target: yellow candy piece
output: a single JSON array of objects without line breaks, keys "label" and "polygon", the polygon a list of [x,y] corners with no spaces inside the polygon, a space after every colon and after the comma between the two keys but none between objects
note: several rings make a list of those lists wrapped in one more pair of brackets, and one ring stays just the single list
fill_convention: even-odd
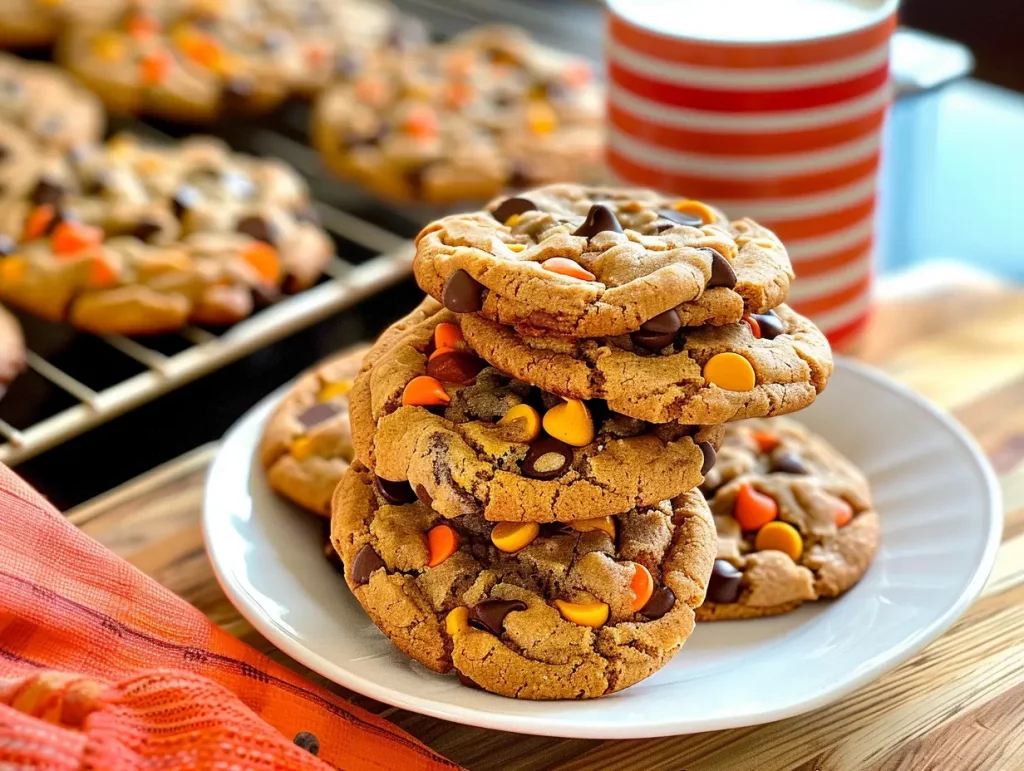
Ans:
[{"label": "yellow candy piece", "polygon": [[329,382],[324,384],[318,395],[318,401],[324,402],[343,397],[349,393],[353,384],[351,380],[341,380],[343,381]]},{"label": "yellow candy piece", "polygon": [[506,220],[504,224],[508,227],[514,227],[518,223],[521,218],[521,214],[513,214]]},{"label": "yellow candy piece", "polygon": [[126,54],[126,46],[122,37],[114,32],[107,31],[99,33],[93,38],[92,43],[93,49],[99,57],[107,61],[120,61],[124,59]]},{"label": "yellow candy piece", "polygon": [[521,441],[528,442],[532,441],[540,435],[541,421],[539,414],[534,408],[526,404],[520,404],[513,407],[500,419],[499,424],[510,424],[516,421],[521,421],[524,431],[524,437]]},{"label": "yellow candy piece", "polygon": [[714,222],[716,218],[714,212],[707,206],[700,201],[692,200],[676,201],[672,206],[674,210],[700,218],[705,225]]},{"label": "yellow candy piece", "polygon": [[524,548],[537,538],[540,530],[539,524],[531,522],[523,523],[503,522],[498,524],[492,529],[491,536],[492,543],[500,550],[506,553],[514,553]]},{"label": "yellow candy piece", "polygon": [[291,443],[290,452],[292,456],[299,460],[305,460],[313,455],[313,444],[311,439],[307,436],[300,436]]},{"label": "yellow candy piece", "polygon": [[803,553],[803,541],[798,531],[791,525],[782,521],[776,520],[766,524],[760,528],[755,539],[755,548],[759,551],[771,550],[780,551],[788,555],[795,563]]},{"label": "yellow candy piece", "polygon": [[469,608],[461,606],[452,610],[445,618],[446,631],[450,636],[454,637],[468,628]]},{"label": "yellow candy piece", "polygon": [[581,400],[570,399],[556,406],[546,412],[543,419],[543,428],[552,437],[574,447],[583,447],[591,443],[594,438],[594,424],[588,409]]},{"label": "yellow candy piece", "polygon": [[9,256],[0,263],[0,284],[9,285],[18,283],[24,278],[27,271],[27,266],[24,260],[19,257],[13,256]]},{"label": "yellow candy piece", "polygon": [[[512,251],[518,253],[523,251],[527,248],[525,244],[511,243],[513,244],[507,244],[507,247]],[[517,214],[512,216],[518,216]]]},{"label": "yellow candy piece", "polygon": [[551,106],[540,100],[529,103],[527,114],[527,123],[531,131],[536,134],[547,134],[552,132],[557,128],[558,120],[557,116]]},{"label": "yellow candy piece", "polygon": [[579,520],[567,523],[574,529],[580,532],[585,532],[597,530],[605,532],[614,540],[616,536],[616,529],[614,519],[610,516],[591,519]]},{"label": "yellow candy piece", "polygon": [[756,377],[752,366],[748,360],[739,354],[732,352],[726,352],[715,355],[705,364],[703,372],[705,380],[725,390],[730,391],[743,392],[750,391],[756,386]]},{"label": "yellow candy piece", "polygon": [[609,606],[604,602],[584,603],[572,603],[561,600],[555,600],[554,603],[565,620],[587,627],[597,628],[605,624],[609,616]]}]

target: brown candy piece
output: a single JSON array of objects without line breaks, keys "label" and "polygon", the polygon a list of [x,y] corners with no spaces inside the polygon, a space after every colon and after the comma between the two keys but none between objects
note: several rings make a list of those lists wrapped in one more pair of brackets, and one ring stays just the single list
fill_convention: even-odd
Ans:
[{"label": "brown candy piece", "polygon": [[162,231],[162,227],[157,221],[148,219],[142,219],[137,223],[132,231],[131,235],[144,242],[148,242],[155,235]]},{"label": "brown candy piece", "polygon": [[482,307],[482,298],[484,286],[469,275],[467,271],[460,269],[452,274],[445,283],[442,300],[445,308],[456,313],[471,313],[479,311]]},{"label": "brown candy piece", "polygon": [[571,235],[591,238],[602,232],[608,231],[622,233],[623,230],[614,213],[608,207],[601,204],[593,204],[590,209],[584,221]]},{"label": "brown candy piece", "polygon": [[671,610],[676,601],[676,597],[673,591],[667,586],[663,586],[655,589],[648,601],[639,612],[653,621],[662,617]]},{"label": "brown candy piece", "polygon": [[765,314],[752,314],[752,317],[757,321],[760,328],[762,339],[773,340],[780,335],[786,332],[783,322],[772,310]]},{"label": "brown candy piece", "polygon": [[417,500],[417,496],[411,485],[406,481],[392,481],[375,476],[375,486],[380,495],[388,502],[394,505],[401,505],[411,503]]},{"label": "brown candy piece", "polygon": [[716,560],[709,581],[706,596],[706,601],[725,604],[736,602],[741,592],[742,572],[725,560]]},{"label": "brown candy piece", "polygon": [[470,609],[468,624],[472,627],[486,631],[498,636],[502,635],[504,618],[511,612],[527,610],[527,604],[520,600],[486,600],[474,606]]},{"label": "brown candy piece", "polygon": [[426,374],[444,383],[451,383],[459,385],[469,385],[474,381],[479,373],[486,365],[484,361],[471,352],[462,350],[442,350],[432,355],[428,362],[426,370]]},{"label": "brown candy piece", "polygon": [[297,420],[303,424],[307,429],[312,427],[329,419],[340,411],[339,407],[330,403],[317,403],[307,409],[297,417]]},{"label": "brown candy piece", "polygon": [[733,267],[725,257],[715,250],[708,250],[712,252],[712,275],[705,288],[715,288],[719,287],[730,288],[734,288],[737,282],[737,278]]},{"label": "brown candy piece", "polygon": [[665,333],[649,332],[641,330],[636,332],[631,333],[630,338],[635,345],[649,351],[656,352],[674,343],[676,338],[676,333]]},{"label": "brown candy piece", "polygon": [[700,228],[703,224],[703,220],[690,214],[672,209],[657,209],[656,212],[660,218],[666,219],[674,224],[696,227]]},{"label": "brown candy piece", "polygon": [[353,561],[351,568],[351,579],[356,586],[362,586],[368,583],[372,574],[377,570],[384,567],[384,562],[372,547],[368,543],[360,549]]},{"label": "brown candy piece", "polygon": [[706,441],[698,443],[699,448],[703,454],[703,462],[701,470],[702,476],[706,476],[714,466],[717,458],[716,451],[711,443]]},{"label": "brown candy piece", "polygon": [[522,473],[528,477],[544,481],[556,479],[564,474],[568,469],[573,459],[573,449],[567,444],[552,437],[545,437],[532,444],[522,464]]},{"label": "brown candy piece", "polygon": [[782,452],[772,456],[770,472],[775,473],[804,474],[808,474],[809,470],[797,454],[790,452]]},{"label": "brown candy piece", "polygon": [[274,245],[276,241],[275,235],[269,222],[261,217],[257,216],[247,216],[238,221],[236,228],[237,232],[248,235],[255,239],[269,244]]},{"label": "brown candy piece", "polygon": [[46,204],[55,205],[61,202],[66,192],[65,188],[60,184],[44,177],[38,182],[31,196],[31,201],[37,205],[42,205]]},{"label": "brown candy piece", "polygon": [[504,223],[513,216],[522,214],[526,212],[536,210],[537,207],[532,202],[525,198],[519,197],[512,197],[507,199],[500,204],[493,210],[492,215],[501,222]]},{"label": "brown candy piece", "polygon": [[679,314],[675,309],[671,309],[651,318],[641,326],[641,331],[653,333],[670,334],[674,335],[682,326]]}]

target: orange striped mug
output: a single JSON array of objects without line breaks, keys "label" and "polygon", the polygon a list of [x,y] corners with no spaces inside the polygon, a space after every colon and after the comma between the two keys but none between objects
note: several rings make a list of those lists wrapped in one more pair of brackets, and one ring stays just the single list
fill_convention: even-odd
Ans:
[{"label": "orange striped mug", "polygon": [[889,42],[896,23],[896,0],[608,0],[608,166],[618,179],[716,203],[734,216],[750,216],[773,228],[786,244],[799,277],[791,292],[791,304],[815,320],[838,349],[855,342],[869,315],[875,203],[881,132],[890,99]]}]

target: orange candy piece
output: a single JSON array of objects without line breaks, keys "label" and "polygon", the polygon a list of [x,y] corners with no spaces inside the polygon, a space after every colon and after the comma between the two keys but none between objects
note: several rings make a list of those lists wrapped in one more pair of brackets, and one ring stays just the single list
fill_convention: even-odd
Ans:
[{"label": "orange candy piece", "polygon": [[277,252],[272,246],[263,242],[253,242],[245,247],[241,253],[241,257],[254,268],[263,282],[269,285],[276,285],[280,277],[280,264]]},{"label": "orange candy piece", "polygon": [[414,105],[407,113],[403,122],[403,129],[406,134],[422,139],[432,138],[439,132],[439,124],[436,112],[427,105]]},{"label": "orange candy piece", "polygon": [[540,264],[542,268],[554,273],[586,281],[595,281],[597,277],[574,261],[567,258],[559,257],[552,257]]},{"label": "orange candy piece", "polygon": [[384,85],[380,80],[371,78],[364,78],[356,83],[355,91],[358,101],[373,105],[382,102],[385,96],[385,89]]},{"label": "orange candy piece", "polygon": [[435,406],[447,404],[452,400],[439,381],[433,377],[425,376],[418,376],[410,381],[404,389],[402,400],[403,406]]},{"label": "orange candy piece", "polygon": [[726,391],[741,392],[747,392],[753,390],[756,385],[756,375],[752,366],[748,360],[740,354],[731,351],[714,355],[704,366],[703,373],[705,380]]},{"label": "orange candy piece", "polygon": [[442,563],[457,550],[459,541],[458,536],[454,529],[448,525],[441,524],[434,527],[427,533],[429,556],[427,567],[434,567]]},{"label": "orange candy piece", "polygon": [[684,200],[673,203],[671,208],[682,213],[688,214],[701,219],[704,224],[713,223],[716,218],[714,212],[707,206],[699,201],[693,200]]},{"label": "orange candy piece", "polygon": [[434,336],[435,352],[444,349],[455,349],[464,343],[464,338],[459,326],[455,324],[447,322],[442,322],[435,327]]},{"label": "orange candy piece", "polygon": [[134,14],[128,21],[126,27],[129,34],[133,37],[137,39],[147,38],[157,34],[161,28],[159,22],[155,17],[145,14]]},{"label": "orange candy piece", "polygon": [[524,548],[539,536],[540,528],[539,524],[534,522],[517,523],[513,522],[501,522],[496,524],[491,533],[491,541],[498,549],[506,553],[515,553]]},{"label": "orange candy piece", "polygon": [[778,515],[778,506],[775,500],[769,496],[754,490],[751,485],[748,483],[741,486],[738,492],[734,506],[733,515],[744,531],[758,531],[766,524],[776,519]]},{"label": "orange candy piece", "polygon": [[322,43],[313,41],[305,47],[304,54],[307,64],[313,68],[319,68],[327,64],[330,58],[330,50]]},{"label": "orange candy piece", "polygon": [[589,64],[583,61],[574,61],[566,66],[562,73],[562,80],[569,85],[578,87],[586,84],[592,79],[592,72]]},{"label": "orange candy piece", "polygon": [[600,627],[608,620],[610,609],[605,602],[581,603],[572,603],[561,600],[555,600],[554,603],[565,620],[583,626],[594,628]]},{"label": "orange candy piece", "polygon": [[103,242],[103,231],[99,228],[90,226],[75,222],[66,221],[60,223],[55,227],[51,236],[51,245],[55,254],[59,256],[72,256],[86,249],[97,246]]},{"label": "orange candy piece", "polygon": [[527,108],[527,123],[531,132],[542,135],[550,133],[556,129],[558,124],[558,118],[551,106],[544,102],[540,101],[532,101]]},{"label": "orange candy piece", "polygon": [[204,67],[211,69],[217,69],[221,63],[222,57],[222,52],[220,44],[215,38],[198,31],[190,31],[181,37],[178,44],[184,54],[191,60]]},{"label": "orange candy piece", "polygon": [[165,80],[170,70],[172,63],[171,55],[166,51],[159,50],[147,53],[140,59],[140,73],[142,82],[148,86],[158,85]]},{"label": "orange candy piece", "polygon": [[758,532],[755,539],[755,548],[759,551],[773,550],[783,552],[795,562],[799,559],[803,551],[803,541],[798,531],[790,524],[780,521],[773,521],[764,525]]},{"label": "orange candy piece", "polygon": [[756,319],[749,315],[744,315],[742,318],[742,322],[746,323],[750,328],[753,334],[756,339],[761,339],[762,335],[759,322]]},{"label": "orange candy piece", "polygon": [[45,235],[56,215],[55,208],[49,204],[44,204],[34,208],[27,217],[24,229],[22,240],[30,240],[41,237]]},{"label": "orange candy piece", "polygon": [[454,107],[461,107],[467,104],[472,100],[474,93],[473,85],[466,81],[454,81],[447,86],[445,93],[445,97],[448,104]]},{"label": "orange candy piece", "polygon": [[101,257],[96,257],[90,262],[89,274],[87,280],[88,285],[93,288],[107,288],[117,283],[118,275],[114,267],[105,259]]},{"label": "orange candy piece", "polygon": [[10,256],[0,261],[0,285],[5,285],[9,286],[19,282],[24,278],[27,272],[27,265],[22,258],[15,256]]},{"label": "orange candy piece", "polygon": [[835,523],[838,528],[844,527],[849,524],[853,517],[853,507],[846,501],[842,499],[836,499],[836,504]]},{"label": "orange candy piece", "polygon": [[654,588],[654,583],[653,578],[647,568],[638,563],[634,562],[635,573],[631,583],[631,587],[634,597],[631,607],[634,612],[638,612],[645,606],[652,596]]},{"label": "orange candy piece", "polygon": [[762,453],[768,453],[775,449],[779,444],[780,440],[777,435],[766,431],[753,431],[750,436],[758,446]]}]

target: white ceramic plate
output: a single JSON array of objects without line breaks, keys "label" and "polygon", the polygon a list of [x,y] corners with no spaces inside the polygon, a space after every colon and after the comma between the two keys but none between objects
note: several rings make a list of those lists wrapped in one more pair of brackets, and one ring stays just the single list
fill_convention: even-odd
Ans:
[{"label": "white ceramic plate", "polygon": [[435,675],[398,652],[367,618],[341,579],[320,555],[320,522],[271,493],[255,455],[262,426],[283,389],[260,403],[229,432],[211,469],[204,500],[204,529],[207,548],[222,588],[248,621],[284,652],[339,684],[392,705],[456,722],[515,732],[596,739],[649,737],[745,726],[791,716],[829,703],[897,666],[948,628],[978,594],[990,570],[1000,538],[1002,513],[997,482],[982,454],[962,429],[925,400],[879,373],[842,360],[825,394],[797,418],[829,439],[869,475],[882,523],[881,547],[874,564],[857,587],[837,601],[808,604],[792,614],[770,619],[700,625],[674,660],[655,676],[613,696],[587,702],[532,702],[507,699],[462,687],[454,676]]}]

